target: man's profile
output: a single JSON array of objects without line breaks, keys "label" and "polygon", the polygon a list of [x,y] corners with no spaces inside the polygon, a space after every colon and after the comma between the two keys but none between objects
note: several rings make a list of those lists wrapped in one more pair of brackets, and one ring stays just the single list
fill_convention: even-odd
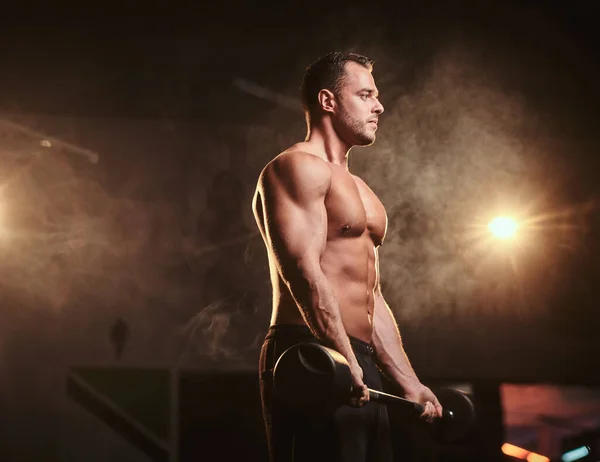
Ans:
[{"label": "man's profile", "polygon": [[[332,52],[322,57],[307,68],[301,87],[301,93],[308,129],[306,139],[285,150],[269,162],[260,174],[253,203],[253,211],[267,250],[273,295],[272,313],[269,330],[262,347],[260,361],[261,395],[271,461],[392,461],[387,411],[384,405],[370,401],[367,388],[382,389],[380,370],[403,392],[404,397],[426,405],[422,418],[429,420],[441,415],[442,409],[434,394],[419,381],[405,353],[394,317],[381,292],[378,249],[385,239],[387,219],[383,204],[363,180],[348,171],[348,154],[353,147],[374,144],[380,116],[384,111],[372,73],[373,60],[353,53]],[[275,362],[288,347],[300,342],[317,342],[336,350],[344,356],[350,365],[353,387],[352,401],[327,414],[304,419],[288,414],[273,395],[272,374]]]}]

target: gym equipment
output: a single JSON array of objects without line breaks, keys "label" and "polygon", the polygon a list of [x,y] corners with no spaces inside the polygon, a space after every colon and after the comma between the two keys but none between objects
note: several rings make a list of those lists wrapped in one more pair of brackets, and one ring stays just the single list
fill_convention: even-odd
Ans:
[{"label": "gym equipment", "polygon": [[[346,359],[338,352],[317,343],[301,343],[288,348],[277,361],[273,373],[274,392],[277,399],[291,412],[301,415],[309,415],[314,413],[331,411],[340,406],[349,403],[352,391],[352,383],[350,369]],[[436,396],[443,408],[443,417],[435,420],[432,427],[435,437],[441,441],[449,443],[458,441],[469,434],[475,422],[475,411],[472,401],[465,393],[451,389],[444,389],[437,392]],[[424,410],[424,405],[381,391],[369,389],[370,400],[392,406],[401,406],[408,409],[412,408],[418,417]]]}]

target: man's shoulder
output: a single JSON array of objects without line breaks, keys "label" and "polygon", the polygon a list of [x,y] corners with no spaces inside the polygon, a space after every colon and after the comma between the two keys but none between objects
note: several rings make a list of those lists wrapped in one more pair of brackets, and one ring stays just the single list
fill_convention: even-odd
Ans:
[{"label": "man's shoulder", "polygon": [[270,161],[263,170],[261,176],[269,175],[273,175],[280,178],[287,178],[302,181],[317,181],[326,179],[331,176],[331,170],[328,163],[316,155],[299,149],[291,149],[282,152]]},{"label": "man's shoulder", "polygon": [[329,170],[329,166],[327,162],[318,156],[302,149],[289,149],[281,153],[269,162],[269,164],[286,167],[290,166],[293,167],[307,167],[325,170]]}]

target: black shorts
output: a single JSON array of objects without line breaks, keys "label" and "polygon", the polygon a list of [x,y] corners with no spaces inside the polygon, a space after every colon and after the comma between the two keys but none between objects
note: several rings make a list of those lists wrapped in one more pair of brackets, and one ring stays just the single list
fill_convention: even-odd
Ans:
[{"label": "black shorts", "polygon": [[[261,398],[271,462],[392,462],[392,449],[387,411],[386,406],[379,403],[370,402],[359,408],[344,405],[326,414],[311,418],[301,418],[288,415],[273,397],[273,369],[277,360],[286,349],[295,344],[303,342],[319,343],[308,327],[300,325],[280,325],[270,327],[262,346],[259,365]],[[364,341],[350,337],[350,342],[359,364],[363,371],[363,380],[369,388],[382,390],[381,376],[374,360],[372,347]]]}]

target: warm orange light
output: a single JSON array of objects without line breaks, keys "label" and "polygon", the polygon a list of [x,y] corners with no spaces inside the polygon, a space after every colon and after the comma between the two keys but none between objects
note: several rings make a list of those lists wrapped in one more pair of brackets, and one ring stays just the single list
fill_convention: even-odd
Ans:
[{"label": "warm orange light", "polygon": [[535,453],[530,453],[527,457],[527,459],[525,459],[529,462],[549,462],[550,460],[549,458]]},{"label": "warm orange light", "polygon": [[525,460],[528,462],[550,462],[550,459],[546,457],[529,451],[509,443],[504,443],[501,449],[504,454],[520,459]]},{"label": "warm orange light", "polygon": [[504,443],[502,447],[502,452],[507,455],[521,459],[525,460],[527,456],[530,452],[524,449],[509,443]]},{"label": "warm orange light", "polygon": [[517,228],[517,224],[515,220],[509,217],[495,217],[488,225],[488,227],[495,237],[502,239],[507,239],[515,236]]}]

